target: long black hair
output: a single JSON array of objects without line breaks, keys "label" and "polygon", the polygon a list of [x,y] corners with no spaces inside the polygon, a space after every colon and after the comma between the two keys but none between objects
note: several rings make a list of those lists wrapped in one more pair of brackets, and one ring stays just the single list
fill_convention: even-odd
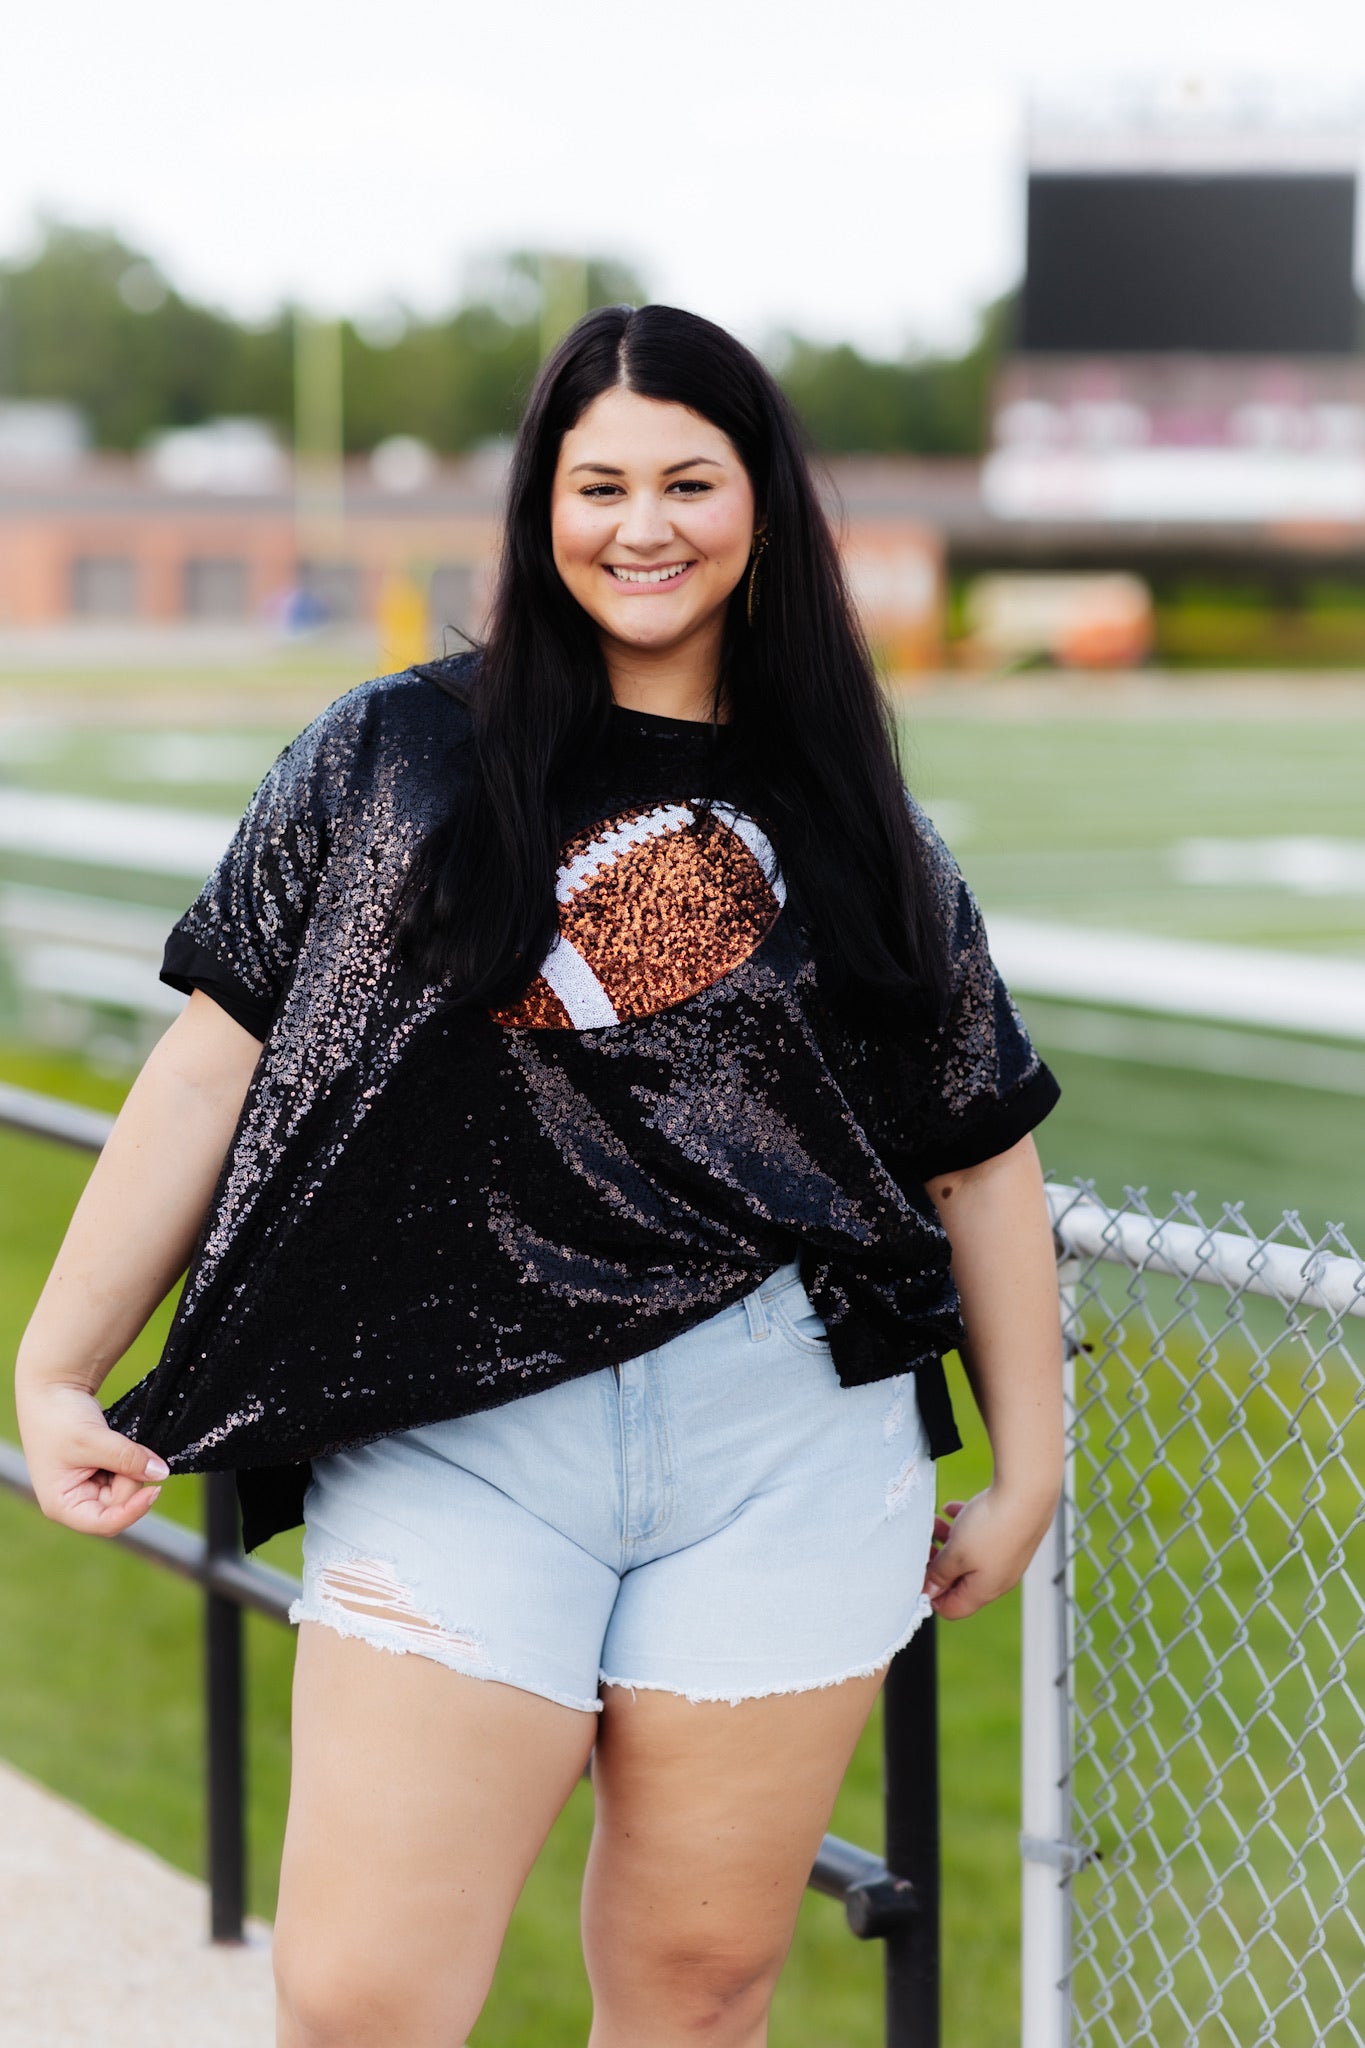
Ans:
[{"label": "long black hair", "polygon": [[[467,689],[476,769],[452,817],[430,834],[412,865],[398,927],[406,953],[429,978],[446,978],[453,1001],[494,1007],[515,1000],[533,978],[557,928],[555,876],[561,842],[559,793],[608,741],[612,696],[596,626],[563,584],[552,555],[550,504],[562,438],[598,396],[615,387],[689,408],[726,434],[746,468],[767,538],[751,625],[743,576],[729,602],[712,718],[724,689],[736,752],[756,776],[784,875],[807,920],[822,987],[837,1003],[874,1014],[937,1015],[948,970],[923,847],[907,806],[893,723],[845,586],[834,539],[811,477],[800,429],[783,393],[756,357],[719,326],[681,309],[650,305],[600,309],[578,321],[543,366],[529,398],[512,457],[500,569],[488,629]],[[450,671],[436,663],[426,673],[449,685]]]}]

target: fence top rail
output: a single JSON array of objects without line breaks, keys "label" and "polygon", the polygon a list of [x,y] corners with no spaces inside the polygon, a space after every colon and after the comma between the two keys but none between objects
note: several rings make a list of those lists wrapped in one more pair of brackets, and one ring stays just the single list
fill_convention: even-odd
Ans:
[{"label": "fence top rail", "polygon": [[1365,1317],[1365,1261],[1319,1248],[1305,1247],[1150,1215],[1137,1208],[1110,1208],[1089,1191],[1049,1182],[1047,1192],[1054,1233],[1065,1256],[1111,1262],[1125,1267],[1271,1298],[1287,1306],[1323,1311],[1333,1317]]},{"label": "fence top rail", "polygon": [[0,1083],[0,1127],[54,1140],[90,1152],[100,1151],[115,1120],[109,1114],[47,1096],[7,1083]]}]

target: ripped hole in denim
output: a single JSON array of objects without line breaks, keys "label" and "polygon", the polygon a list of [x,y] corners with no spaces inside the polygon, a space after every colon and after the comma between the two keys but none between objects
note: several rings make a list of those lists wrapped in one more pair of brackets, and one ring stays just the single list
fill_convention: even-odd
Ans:
[{"label": "ripped hole in denim", "polygon": [[428,1651],[437,1646],[475,1662],[488,1661],[485,1646],[473,1632],[453,1630],[420,1611],[410,1589],[403,1584],[391,1566],[376,1559],[358,1559],[326,1565],[319,1571],[315,1586],[321,1604],[370,1618],[417,1639],[414,1646]]}]

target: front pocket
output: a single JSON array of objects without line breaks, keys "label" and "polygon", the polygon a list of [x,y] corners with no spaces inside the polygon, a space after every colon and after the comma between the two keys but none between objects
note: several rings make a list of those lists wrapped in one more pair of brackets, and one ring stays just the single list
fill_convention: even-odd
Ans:
[{"label": "front pocket", "polygon": [[782,1290],[781,1294],[769,1300],[768,1305],[774,1323],[790,1341],[800,1349],[826,1357],[831,1353],[825,1323],[811,1303],[804,1287],[798,1284]]}]

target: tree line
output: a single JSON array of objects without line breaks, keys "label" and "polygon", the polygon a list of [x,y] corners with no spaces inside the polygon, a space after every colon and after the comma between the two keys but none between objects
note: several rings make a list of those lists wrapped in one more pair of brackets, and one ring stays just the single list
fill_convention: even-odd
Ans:
[{"label": "tree line", "polygon": [[[145,253],[111,231],[49,219],[30,253],[0,263],[0,399],[61,400],[80,408],[98,448],[133,451],[158,430],[231,415],[264,418],[287,440],[293,432],[295,312],[287,304],[262,323],[240,320],[182,294]],[[393,434],[414,434],[442,453],[461,453],[513,432],[553,323],[600,304],[644,301],[648,294],[627,267],[605,258],[577,264],[517,251],[488,264],[458,305],[434,318],[396,307],[383,317],[346,319],[341,330],[345,446],[358,454]],[[972,345],[962,355],[874,361],[849,344],[820,344],[790,333],[775,337],[768,357],[821,452],[972,454],[983,448],[989,382],[1008,332],[1011,299],[987,307]]]}]

